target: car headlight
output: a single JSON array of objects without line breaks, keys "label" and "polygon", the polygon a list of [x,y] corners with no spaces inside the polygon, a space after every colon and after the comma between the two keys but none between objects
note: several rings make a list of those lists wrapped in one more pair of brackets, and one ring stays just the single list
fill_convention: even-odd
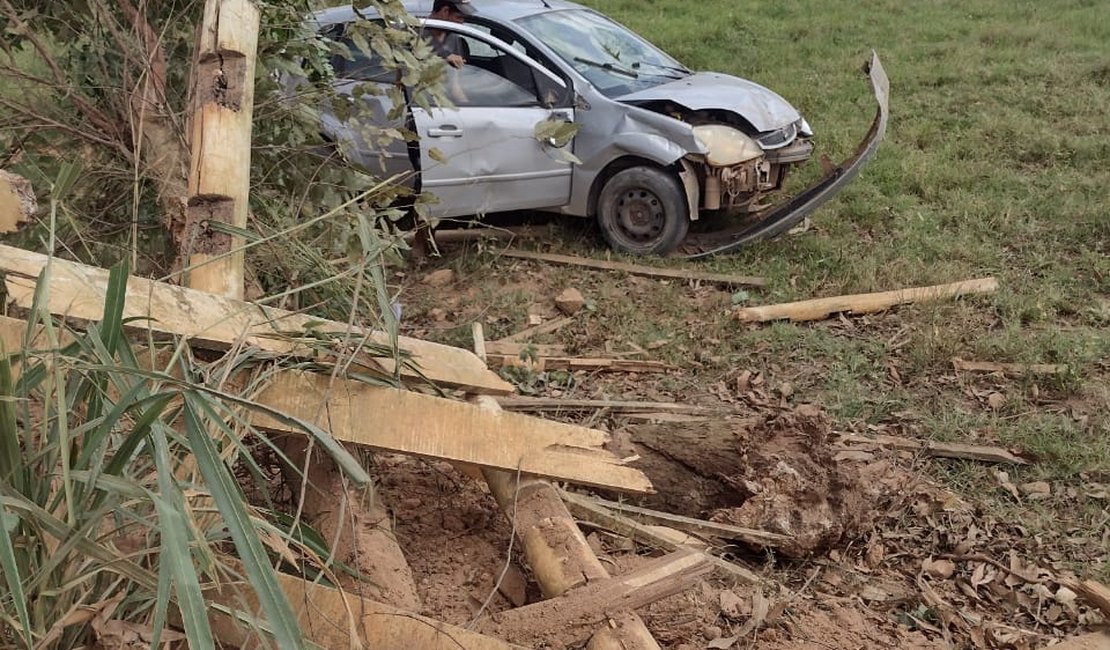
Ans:
[{"label": "car headlight", "polygon": [[708,151],[707,159],[711,166],[731,166],[757,158],[763,155],[763,150],[758,143],[737,129],[726,125],[699,125],[693,128],[693,134],[703,145]]}]

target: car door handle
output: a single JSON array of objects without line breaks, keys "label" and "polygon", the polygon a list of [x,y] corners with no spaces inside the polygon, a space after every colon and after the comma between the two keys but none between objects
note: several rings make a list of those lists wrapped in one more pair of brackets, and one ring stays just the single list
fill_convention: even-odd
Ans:
[{"label": "car door handle", "polygon": [[445,124],[438,127],[429,128],[428,133],[429,137],[461,137],[464,131],[455,125],[449,124]]}]

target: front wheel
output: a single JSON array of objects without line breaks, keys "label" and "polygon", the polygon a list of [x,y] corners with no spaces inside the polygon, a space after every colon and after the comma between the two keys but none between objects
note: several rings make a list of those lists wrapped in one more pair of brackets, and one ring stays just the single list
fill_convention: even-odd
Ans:
[{"label": "front wheel", "polygon": [[607,180],[600,193],[597,206],[597,218],[604,237],[614,249],[636,255],[664,254],[676,248],[686,236],[690,223],[684,190],[677,177],[658,168],[638,166],[620,171]]}]

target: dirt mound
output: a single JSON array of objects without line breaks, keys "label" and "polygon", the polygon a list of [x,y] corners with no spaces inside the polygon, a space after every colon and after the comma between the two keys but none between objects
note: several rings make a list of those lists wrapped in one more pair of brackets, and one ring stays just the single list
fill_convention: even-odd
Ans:
[{"label": "dirt mound", "polygon": [[873,518],[871,498],[857,474],[838,466],[829,443],[830,422],[822,410],[804,404],[795,409],[777,410],[754,418],[705,422],[644,425],[632,430],[626,441],[641,458],[635,465],[649,475],[658,492],[641,500],[649,507],[792,536],[795,541],[777,550],[794,558],[809,555],[865,531]]}]

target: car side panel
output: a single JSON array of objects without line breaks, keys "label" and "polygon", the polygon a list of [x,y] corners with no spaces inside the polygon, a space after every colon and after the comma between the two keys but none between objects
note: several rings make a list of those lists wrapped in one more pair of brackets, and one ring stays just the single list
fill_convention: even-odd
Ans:
[{"label": "car side panel", "polygon": [[429,208],[435,217],[449,217],[524,209],[556,209],[569,201],[572,166],[533,136],[536,124],[550,118],[552,111],[542,107],[462,107],[449,109],[435,108],[430,111],[416,108],[414,114],[421,144],[422,184],[424,190],[437,196],[440,201]]}]

